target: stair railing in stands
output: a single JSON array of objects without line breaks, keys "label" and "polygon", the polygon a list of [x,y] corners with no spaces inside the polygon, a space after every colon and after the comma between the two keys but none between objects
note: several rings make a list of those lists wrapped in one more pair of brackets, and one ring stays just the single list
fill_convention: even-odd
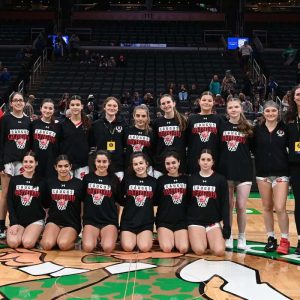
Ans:
[{"label": "stair railing in stands", "polygon": [[38,58],[33,65],[32,72],[31,76],[30,74],[29,86],[31,87],[34,83],[39,75],[40,75],[43,68],[44,68],[45,64],[47,61],[47,50],[46,47],[43,51],[42,55],[38,57]]}]

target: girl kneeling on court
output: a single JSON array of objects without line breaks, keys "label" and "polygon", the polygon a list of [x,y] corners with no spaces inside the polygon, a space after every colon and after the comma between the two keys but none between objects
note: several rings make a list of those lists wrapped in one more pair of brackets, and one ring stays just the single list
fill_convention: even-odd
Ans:
[{"label": "girl kneeling on court", "polygon": [[82,181],[74,177],[71,177],[71,165],[68,157],[62,154],[57,157],[55,168],[58,174],[57,178],[52,178],[47,181],[47,190],[49,202],[49,208],[47,221],[41,242],[41,245],[44,250],[50,250],[57,245],[59,249],[64,251],[73,249],[76,240],[81,230],[81,219],[80,215],[81,211],[81,199],[83,199],[84,194]]},{"label": "girl kneeling on court", "polygon": [[24,171],[22,175],[18,175],[11,178],[8,190],[8,207],[10,223],[10,226],[7,232],[7,243],[10,248],[18,248],[21,244],[25,248],[29,249],[34,248],[44,227],[45,209],[44,211],[45,201],[45,187],[42,181],[37,178],[35,172],[37,165],[37,161],[35,153],[30,151],[24,155],[22,162],[22,167]]},{"label": "girl kneeling on court", "polygon": [[149,163],[148,159],[144,153],[140,152],[136,152],[131,155],[128,176],[124,177],[122,184],[124,198],[122,203],[124,207],[121,219],[121,246],[126,251],[133,251],[136,245],[139,251],[146,252],[151,250],[152,246],[154,219],[154,214],[153,203],[156,190],[156,179],[147,174]]},{"label": "girl kneeling on court", "polygon": [[84,202],[83,224],[82,245],[84,251],[89,252],[93,251],[99,241],[104,252],[109,253],[114,250],[118,234],[118,207],[117,203],[120,201],[121,193],[120,182],[118,178],[111,170],[111,157],[109,152],[104,150],[100,150],[96,152],[94,160],[94,172],[89,173],[84,177],[83,182],[85,187],[86,195]]},{"label": "girl kneeling on court", "polygon": [[[207,149],[203,149],[201,153],[198,161],[200,168],[200,172],[190,176],[188,180],[188,198],[187,219],[189,239],[192,250],[198,255],[202,255],[206,250],[209,247],[213,254],[217,256],[223,256],[225,249],[225,239],[229,238],[231,231],[229,217],[229,195],[227,182],[224,176],[217,173],[213,170],[214,161],[211,150]],[[221,220],[223,223],[223,228],[221,225]]]},{"label": "girl kneeling on court", "polygon": [[175,152],[170,152],[165,155],[164,163],[167,174],[159,177],[157,191],[157,203],[158,205],[156,217],[156,223],[160,248],[165,252],[171,252],[174,247],[181,253],[187,253],[189,246],[186,219],[186,205],[187,183],[187,176],[179,174],[180,160],[179,154]]}]

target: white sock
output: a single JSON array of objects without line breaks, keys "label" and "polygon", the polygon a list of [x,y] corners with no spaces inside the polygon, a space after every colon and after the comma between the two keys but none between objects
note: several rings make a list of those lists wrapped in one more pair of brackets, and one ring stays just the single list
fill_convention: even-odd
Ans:
[{"label": "white sock", "polygon": [[300,242],[300,235],[298,235],[298,239]]},{"label": "white sock", "polygon": [[245,233],[239,233],[238,236],[238,238],[245,238]]},{"label": "white sock", "polygon": [[281,233],[281,237],[287,239],[289,238],[289,234],[287,233]]},{"label": "white sock", "polygon": [[272,232],[267,232],[267,236],[270,237],[271,237],[275,238],[275,234],[273,230]]}]

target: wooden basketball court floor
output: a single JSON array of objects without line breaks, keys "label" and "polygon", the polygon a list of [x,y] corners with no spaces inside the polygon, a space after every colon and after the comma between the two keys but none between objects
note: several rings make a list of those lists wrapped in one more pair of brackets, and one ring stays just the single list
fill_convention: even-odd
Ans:
[{"label": "wooden basketball court floor", "polygon": [[[268,254],[263,251],[264,244],[266,237],[264,230],[261,201],[257,199],[249,199],[248,204],[247,238],[248,249],[244,251],[227,251],[225,256],[221,258],[215,257],[208,253],[200,257],[190,253],[184,256],[174,252],[170,254],[162,253],[156,245],[150,253],[127,253],[117,250],[110,255],[104,255],[99,250],[92,253],[86,253],[80,250],[79,242],[76,250],[64,252],[60,251],[44,251],[39,249],[29,250],[20,249],[12,250],[5,245],[5,240],[0,246],[0,299],[98,299],[102,300],[115,299],[149,300],[154,299],[160,300],[207,299],[252,299],[257,300],[300,299],[300,256],[294,255],[294,247],[297,241],[296,231],[293,214],[294,200],[289,200],[287,205],[290,221],[290,238],[292,247],[289,255]],[[236,233],[236,218],[234,218],[233,232]],[[276,226],[276,233],[280,231]]]}]

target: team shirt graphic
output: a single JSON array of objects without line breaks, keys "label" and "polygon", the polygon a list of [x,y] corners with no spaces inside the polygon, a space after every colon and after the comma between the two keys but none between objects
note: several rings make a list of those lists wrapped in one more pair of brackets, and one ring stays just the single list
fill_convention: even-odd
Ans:
[{"label": "team shirt graphic", "polygon": [[194,185],[193,187],[192,196],[196,198],[197,199],[197,203],[199,207],[206,207],[209,199],[217,199],[216,188],[215,186],[208,186],[198,185]]},{"label": "team shirt graphic", "polygon": [[245,134],[237,131],[232,131],[228,130],[230,131],[224,131],[222,137],[222,141],[226,142],[229,151],[234,152],[237,150],[239,143],[245,144],[246,142],[246,138]]},{"label": "team shirt graphic", "polygon": [[56,133],[53,131],[40,129],[36,129],[34,133],[34,139],[38,141],[39,143],[39,147],[41,150],[45,150],[48,148],[49,144],[50,143],[54,144],[56,140]]},{"label": "team shirt graphic", "polygon": [[192,132],[194,134],[199,134],[199,135],[201,142],[208,142],[209,139],[211,134],[217,134],[217,124],[212,122],[203,122],[199,123],[195,123],[193,127]]},{"label": "team shirt graphic", "polygon": [[66,210],[67,206],[69,201],[75,201],[74,189],[52,189],[51,195],[52,199],[52,200],[56,201],[57,205],[57,208],[60,210]]},{"label": "team shirt graphic", "polygon": [[18,149],[25,149],[26,143],[29,139],[29,130],[25,129],[10,129],[8,136],[8,140],[13,141],[15,141],[16,145]]},{"label": "team shirt graphic", "polygon": [[187,194],[186,193],[186,184],[184,183],[170,183],[164,185],[164,192],[163,192],[165,196],[171,196],[172,200],[175,205],[180,204],[182,203],[183,195]]},{"label": "team shirt graphic", "polygon": [[128,137],[127,144],[132,146],[133,152],[139,152],[143,151],[144,146],[145,147],[149,147],[150,145],[150,137],[142,135],[138,135],[130,134]]},{"label": "team shirt graphic", "polygon": [[173,126],[165,126],[159,127],[158,134],[159,137],[163,139],[166,146],[170,146],[173,145],[174,139],[176,137],[181,137],[181,132],[179,126],[175,125]]},{"label": "team shirt graphic", "polygon": [[153,191],[151,186],[137,185],[129,185],[128,192],[126,193],[130,196],[133,196],[135,201],[135,205],[138,207],[140,207],[144,206],[147,197],[148,198],[152,198],[153,196]]},{"label": "team shirt graphic", "polygon": [[33,197],[39,197],[40,194],[38,186],[26,185],[16,185],[15,191],[15,195],[20,197],[21,198],[21,202],[23,206],[29,206],[31,203]]},{"label": "team shirt graphic", "polygon": [[112,194],[111,185],[92,183],[90,183],[88,184],[87,193],[92,196],[93,202],[96,205],[101,205],[105,196],[111,198]]}]

